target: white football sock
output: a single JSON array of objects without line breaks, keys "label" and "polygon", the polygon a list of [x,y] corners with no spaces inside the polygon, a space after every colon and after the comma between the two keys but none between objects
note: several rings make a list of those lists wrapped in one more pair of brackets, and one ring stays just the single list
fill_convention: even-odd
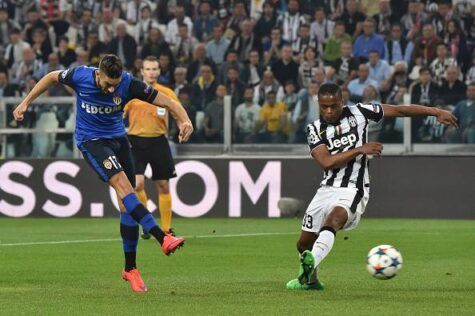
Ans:
[{"label": "white football sock", "polygon": [[312,249],[312,254],[314,255],[315,261],[315,267],[317,267],[320,263],[328,254],[332,248],[334,241],[335,237],[334,233],[328,230],[324,230],[319,233],[319,236],[316,241]]}]

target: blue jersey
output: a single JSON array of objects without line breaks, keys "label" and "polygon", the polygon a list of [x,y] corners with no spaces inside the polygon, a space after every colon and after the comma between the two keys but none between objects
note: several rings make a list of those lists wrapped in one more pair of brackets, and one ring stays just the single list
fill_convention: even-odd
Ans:
[{"label": "blue jersey", "polygon": [[79,67],[62,71],[59,75],[59,81],[75,90],[77,96],[76,105],[77,109],[75,137],[77,144],[96,138],[114,138],[126,135],[123,119],[123,109],[129,100],[136,98],[151,103],[155,98],[158,92],[151,87],[134,78],[128,73],[123,70],[121,81],[112,94],[105,94],[97,84],[95,75],[98,69],[93,67],[79,66]]}]

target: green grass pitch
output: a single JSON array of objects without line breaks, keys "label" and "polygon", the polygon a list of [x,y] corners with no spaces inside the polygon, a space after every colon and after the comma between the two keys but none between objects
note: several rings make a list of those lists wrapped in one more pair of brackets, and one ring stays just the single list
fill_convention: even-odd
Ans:
[{"label": "green grass pitch", "polygon": [[[154,240],[139,241],[138,266],[150,291],[145,294],[135,294],[119,276],[123,265],[118,219],[12,219],[0,218],[0,315],[7,315],[197,315],[457,315],[475,315],[475,221],[435,220],[385,220],[363,219],[356,231],[339,233],[333,250],[320,267],[320,278],[327,288],[320,292],[292,292],[285,289],[286,281],[296,277],[299,264],[294,242],[298,236],[300,219],[175,219],[173,224],[178,232],[188,237],[186,246],[170,257],[164,257]],[[374,280],[365,270],[366,255],[370,248],[380,244],[392,244],[401,251],[404,261],[403,269],[393,280]],[[97,240],[86,243],[40,244],[49,241],[87,240]],[[39,242],[32,245],[9,245],[5,244]],[[241,234],[262,234],[255,236],[235,236]]]}]

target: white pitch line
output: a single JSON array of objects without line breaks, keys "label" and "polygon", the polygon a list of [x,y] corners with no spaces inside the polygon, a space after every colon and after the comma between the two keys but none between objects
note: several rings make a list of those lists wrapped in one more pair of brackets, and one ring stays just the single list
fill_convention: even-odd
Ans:
[{"label": "white pitch line", "polygon": [[[122,239],[113,238],[115,239],[99,239],[77,240],[73,240],[51,241],[31,242],[17,243],[6,243],[4,244],[0,243],[0,247],[20,246],[41,245],[71,244],[80,243],[89,243],[106,242],[119,241]],[[220,238],[243,237],[256,237],[263,236],[286,235],[294,235],[299,233],[297,232],[289,233],[281,233],[275,232],[277,233],[259,233],[237,234],[213,235],[205,235],[187,236],[184,237],[190,239],[199,238]]]}]

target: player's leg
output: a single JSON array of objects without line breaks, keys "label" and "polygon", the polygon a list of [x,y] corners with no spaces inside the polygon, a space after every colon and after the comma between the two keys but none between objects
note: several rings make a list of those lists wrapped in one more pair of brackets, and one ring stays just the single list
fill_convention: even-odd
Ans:
[{"label": "player's leg", "polygon": [[[136,173],[135,178],[136,180],[135,191],[140,202],[147,208],[147,204],[148,198],[145,189],[145,176],[142,174],[137,174],[137,170]],[[142,232],[141,237],[144,239],[149,239],[152,237],[151,236],[147,231],[143,229]]]},{"label": "player's leg", "polygon": [[170,236],[166,236],[164,232],[160,229],[152,215],[139,200],[133,188],[135,185],[135,175],[133,162],[130,148],[130,144],[126,137],[116,139],[120,145],[117,151],[120,163],[123,165],[123,171],[120,172],[111,177],[109,182],[116,191],[118,196],[122,201],[128,214],[136,221],[162,245],[163,252],[168,255],[184,244],[184,239]]},{"label": "player's leg", "polygon": [[174,233],[171,231],[172,209],[172,202],[169,185],[169,179],[176,177],[175,165],[173,159],[167,138],[164,136],[159,136],[156,140],[152,150],[157,153],[153,157],[150,162],[152,169],[152,180],[156,183],[158,194],[158,202],[162,228],[165,232]]},{"label": "player's leg", "polygon": [[161,221],[161,225],[164,231],[168,233],[172,233],[171,229],[172,211],[172,204],[169,186],[169,180],[157,180],[156,183],[158,194],[159,209]]}]

